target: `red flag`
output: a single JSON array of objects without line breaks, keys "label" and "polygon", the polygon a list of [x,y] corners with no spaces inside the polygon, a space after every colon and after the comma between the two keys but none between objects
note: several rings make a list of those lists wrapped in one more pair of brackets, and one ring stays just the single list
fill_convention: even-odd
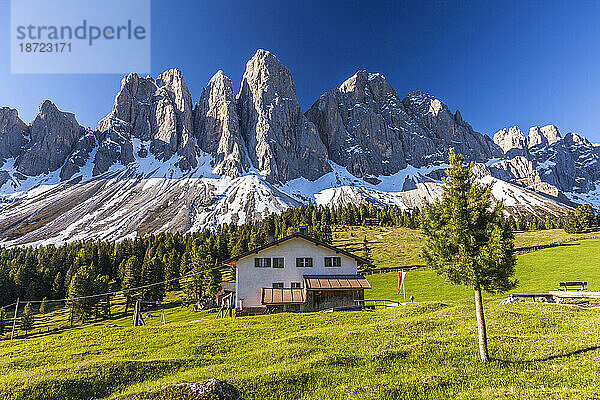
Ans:
[{"label": "red flag", "polygon": [[401,290],[404,283],[406,272],[402,271],[399,271],[398,274],[398,285],[397,294],[401,294]]}]

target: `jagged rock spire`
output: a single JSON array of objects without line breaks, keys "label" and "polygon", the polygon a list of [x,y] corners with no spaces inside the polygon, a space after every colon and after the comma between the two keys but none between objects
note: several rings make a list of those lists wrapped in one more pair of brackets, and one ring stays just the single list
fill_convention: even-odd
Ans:
[{"label": "jagged rock spire", "polygon": [[66,159],[73,150],[76,144],[85,132],[84,128],[79,125],[74,114],[60,111],[52,101],[46,100],[40,105],[38,114],[30,126],[30,141],[22,154],[17,161],[17,170],[24,175],[34,176],[58,170],[62,166]]},{"label": "jagged rock spire", "polygon": [[249,170],[250,166],[242,138],[235,95],[232,86],[232,82],[220,69],[211,79],[207,87],[203,91],[199,102],[194,111],[194,129],[198,145],[202,151],[213,155],[214,172],[220,175],[226,175],[232,177],[236,177]]},{"label": "jagged rock spire", "polygon": [[26,145],[27,139],[26,137],[29,133],[29,127],[19,118],[17,110],[6,107],[2,107],[0,110],[0,167],[6,158],[15,158],[20,154],[22,146]]},{"label": "jagged rock spire", "polygon": [[270,182],[284,182],[299,177],[303,177],[313,180],[330,171],[326,149],[321,141],[314,125],[305,117],[300,108],[290,71],[270,52],[259,49],[247,64],[237,99],[242,135],[245,141],[250,159],[254,167],[260,170]]}]

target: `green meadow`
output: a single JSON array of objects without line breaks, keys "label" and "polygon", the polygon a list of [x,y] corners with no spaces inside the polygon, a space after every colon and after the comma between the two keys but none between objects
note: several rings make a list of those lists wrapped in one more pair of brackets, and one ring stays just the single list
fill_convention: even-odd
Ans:
[{"label": "green meadow", "polygon": [[[587,281],[589,291],[600,291],[600,239],[588,239],[569,242],[557,247],[544,249],[524,254],[518,256],[515,272],[515,277],[518,281],[518,286],[509,293],[530,293],[543,294],[555,289],[561,281]],[[407,299],[411,294],[415,297],[415,301],[444,301],[459,300],[468,297],[472,297],[472,292],[464,286],[450,285],[441,277],[432,271],[427,269],[407,272],[405,286]],[[366,299],[374,299],[403,300],[403,296],[397,294],[397,273],[374,274],[367,277],[374,289],[365,292]],[[506,295],[497,295],[496,297],[506,297]]]},{"label": "green meadow", "polygon": [[[529,302],[501,306],[498,301],[507,295],[488,295],[485,300],[491,363],[485,366],[479,362],[472,292],[467,288],[450,285],[430,270],[420,269],[407,273],[405,294],[415,296],[415,304],[375,311],[272,315],[215,320],[215,313],[194,313],[188,308],[175,303],[164,311],[168,325],[160,325],[157,313],[147,318],[148,326],[133,328],[129,317],[121,317],[119,306],[115,307],[115,319],[51,332],[36,332],[27,338],[0,341],[0,399],[191,399],[202,398],[173,385],[183,382],[195,382],[215,377],[229,382],[239,389],[244,399],[472,399],[487,398],[510,399],[600,399],[600,313],[595,309],[584,309],[572,306]],[[518,256],[515,278],[520,282],[514,293],[546,293],[563,280],[587,280],[590,290],[600,290],[600,239],[572,241],[563,245]],[[369,240],[376,265],[394,267],[420,264],[419,232],[403,229],[357,228],[334,233],[335,244],[349,248],[362,244],[365,235]],[[397,273],[369,275],[373,289],[365,293],[368,299],[403,300],[396,292]],[[565,239],[561,230],[516,234],[517,246],[530,246]],[[51,311],[43,317],[47,326],[65,324],[65,308]],[[178,293],[170,293],[168,301],[176,300]]]},{"label": "green meadow", "polygon": [[[333,232],[333,245],[352,251],[362,256],[364,238],[368,240],[375,266],[379,268],[396,268],[422,265],[424,263],[421,256],[422,240],[421,233],[417,230],[400,227],[349,227],[338,227]],[[515,232],[515,249],[546,245],[567,240],[577,240],[588,237],[600,236],[600,232],[596,232],[576,234],[570,234],[561,229],[553,229],[549,230]]]}]

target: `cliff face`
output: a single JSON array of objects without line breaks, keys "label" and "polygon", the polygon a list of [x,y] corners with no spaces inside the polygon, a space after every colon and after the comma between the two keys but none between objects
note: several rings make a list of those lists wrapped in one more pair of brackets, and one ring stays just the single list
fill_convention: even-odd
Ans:
[{"label": "cliff face", "polygon": [[0,110],[0,163],[4,163],[7,158],[16,158],[21,152],[21,148],[27,143],[29,134],[29,127],[19,118],[17,110],[11,109],[7,107],[2,107]]},{"label": "cliff face", "polygon": [[55,171],[62,167],[66,159],[75,149],[76,144],[87,131],[79,125],[73,114],[59,111],[57,107],[51,102],[47,100],[40,105],[38,115],[29,127],[30,140],[22,149],[16,163],[17,171],[25,175],[34,176]]},{"label": "cliff face", "polygon": [[133,73],[123,79],[120,90],[116,97],[112,112],[99,122],[97,130],[101,139],[95,162],[95,174],[103,173],[115,163],[128,164],[134,161],[132,140],[137,139],[149,145],[139,154],[143,159],[148,151],[161,160],[167,160],[176,154],[180,157],[178,164],[182,170],[188,170],[196,166],[196,153],[192,135],[193,118],[191,97],[180,71],[173,69],[163,73],[155,80],[150,77],[143,78]]},{"label": "cliff face", "polygon": [[[506,180],[523,180],[524,184],[533,188],[546,187],[542,191],[549,194],[560,192],[571,192],[579,194],[594,191],[600,178],[600,148],[594,145],[585,138],[575,133],[569,133],[563,138],[555,125],[549,125],[542,127],[532,127],[527,138],[518,127],[502,130],[494,135],[494,140],[503,150],[505,160],[492,165],[508,172],[501,177]],[[535,181],[539,184],[533,184],[528,181]],[[521,159],[528,161],[525,164]]]},{"label": "cliff face", "polygon": [[248,171],[250,167],[241,133],[241,129],[237,109],[237,103],[231,81],[222,71],[218,71],[209,82],[208,87],[203,90],[200,100],[194,110],[194,130],[198,145],[201,150],[213,156],[214,171],[218,174],[233,177],[237,177]]},{"label": "cliff face", "polygon": [[452,114],[448,107],[432,96],[417,91],[400,100],[396,91],[382,75],[359,71],[340,86],[322,95],[306,113],[309,120],[315,124],[328,151],[329,158],[358,177],[394,174],[408,165],[419,167],[446,160],[449,147],[453,147],[471,160],[483,161],[501,154],[488,137],[475,132],[461,117],[459,112]]},{"label": "cliff face", "polygon": [[303,114],[299,105],[294,84],[289,70],[273,55],[269,51],[258,50],[252,59],[247,63],[237,100],[242,134],[245,141],[250,159],[254,167],[261,171],[269,182],[285,182],[295,178],[302,177],[313,180],[330,171],[326,149],[320,139],[316,128]]}]

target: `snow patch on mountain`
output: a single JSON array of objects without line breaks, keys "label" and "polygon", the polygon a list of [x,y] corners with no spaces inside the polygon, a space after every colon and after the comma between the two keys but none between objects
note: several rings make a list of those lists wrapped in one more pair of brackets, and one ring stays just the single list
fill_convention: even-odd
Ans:
[{"label": "snow patch on mountain", "polygon": [[600,207],[600,184],[596,184],[594,189],[587,192],[586,193],[568,192],[565,193],[566,197],[570,200],[576,203],[583,204],[589,204],[596,209]]}]

